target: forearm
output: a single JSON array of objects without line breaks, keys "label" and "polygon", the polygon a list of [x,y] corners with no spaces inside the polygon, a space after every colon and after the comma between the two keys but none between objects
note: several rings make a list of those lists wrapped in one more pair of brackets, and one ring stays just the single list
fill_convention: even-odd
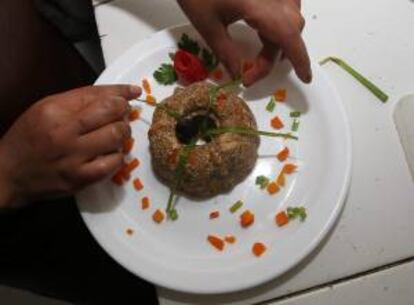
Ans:
[{"label": "forearm", "polygon": [[2,146],[2,142],[0,140],[0,209],[8,208],[12,206],[17,199],[17,194],[13,186],[13,184],[9,177],[10,177],[10,164],[7,159],[4,149]]}]

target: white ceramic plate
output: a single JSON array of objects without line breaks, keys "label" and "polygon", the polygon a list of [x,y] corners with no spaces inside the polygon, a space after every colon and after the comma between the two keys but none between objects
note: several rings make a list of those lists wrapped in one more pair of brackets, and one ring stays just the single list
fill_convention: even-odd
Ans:
[{"label": "white ceramic plate", "polygon": [[[350,129],[342,102],[331,83],[317,65],[313,66],[314,79],[311,85],[303,85],[286,64],[276,65],[270,76],[242,93],[255,115],[260,129],[270,130],[269,121],[276,114],[282,117],[286,125],[285,132],[290,130],[292,120],[288,114],[293,110],[301,110],[299,141],[284,141],[280,139],[262,138],[257,163],[251,175],[231,192],[197,203],[181,196],[178,204],[179,220],[156,224],[150,218],[155,208],[165,208],[169,192],[167,187],[156,179],[151,169],[147,133],[153,109],[143,104],[142,120],[132,123],[133,133],[136,143],[131,155],[139,158],[142,164],[132,175],[143,180],[144,188],[140,193],[134,190],[131,181],[123,187],[118,187],[107,181],[91,186],[77,196],[80,210],[86,224],[99,243],[116,261],[135,274],[158,285],[177,290],[195,293],[221,293],[245,289],[275,278],[294,266],[314,249],[331,228],[339,214],[349,185],[351,164],[351,144]],[[168,53],[176,48],[177,40],[183,32],[198,40],[203,41],[191,26],[187,25],[159,32],[131,48],[102,74],[96,84],[130,83],[139,85],[144,77],[150,79],[154,94],[159,100],[171,94],[175,86],[158,86],[152,77],[153,71],[163,62],[169,61]],[[299,172],[288,177],[287,186],[276,195],[271,196],[254,185],[256,176],[263,175],[275,178],[283,166],[274,156],[285,146],[290,148],[292,155],[289,161],[299,165]],[[290,206],[304,205],[309,213],[306,222],[294,221],[281,229],[274,224],[275,213]],[[244,26],[238,25],[231,29],[242,45],[241,50],[252,56],[259,45],[255,35]],[[217,251],[206,240],[208,234],[224,235],[233,234],[238,238],[235,245],[227,245],[224,252]],[[276,88],[286,88],[288,93],[287,103],[277,105],[274,115],[264,110],[269,98]],[[239,214],[248,208],[256,214],[255,224],[246,230],[239,226]],[[259,259],[251,253],[252,244],[258,241],[266,243],[268,251]],[[243,208],[235,214],[228,213],[228,207],[238,200],[245,201]],[[140,203],[143,196],[150,196],[151,208],[146,211],[141,210]],[[219,219],[209,220],[209,212],[219,210],[221,214]],[[135,230],[132,236],[125,234],[128,228]]]}]

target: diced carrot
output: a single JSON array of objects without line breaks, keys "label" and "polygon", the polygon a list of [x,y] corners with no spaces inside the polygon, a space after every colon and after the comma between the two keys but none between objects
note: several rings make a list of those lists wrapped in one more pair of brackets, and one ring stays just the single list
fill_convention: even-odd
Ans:
[{"label": "diced carrot", "polygon": [[125,165],[124,166],[121,170],[123,172],[123,176],[125,180],[128,180],[130,177],[131,172],[138,167],[140,163],[138,159],[136,158],[132,159],[130,162]]},{"label": "diced carrot", "polygon": [[209,214],[209,218],[211,219],[215,219],[219,217],[220,216],[220,212],[218,211],[213,211]]},{"label": "diced carrot", "polygon": [[280,211],[282,212],[277,213],[275,217],[275,221],[278,226],[281,227],[289,223],[289,218],[286,212],[284,211]]},{"label": "diced carrot", "polygon": [[267,250],[266,246],[262,243],[261,242],[257,242],[253,244],[252,251],[255,256],[259,257]]},{"label": "diced carrot", "polygon": [[142,82],[142,86],[144,90],[144,92],[148,95],[150,95],[152,92],[150,84],[148,80],[147,79],[143,79]]},{"label": "diced carrot", "polygon": [[118,170],[113,176],[111,180],[112,180],[112,182],[119,186],[121,186],[123,184],[124,180],[124,174],[122,170]]},{"label": "diced carrot", "polygon": [[285,161],[289,156],[290,152],[288,148],[289,147],[285,147],[284,149],[277,154],[277,159],[281,162]]},{"label": "diced carrot", "polygon": [[139,191],[143,189],[144,187],[141,180],[138,178],[137,178],[133,180],[133,183],[135,190]]},{"label": "diced carrot", "polygon": [[271,126],[276,129],[282,129],[284,126],[283,121],[282,123],[281,119],[278,116],[274,117],[271,121]]},{"label": "diced carrot", "polygon": [[129,228],[126,230],[126,234],[130,236],[133,235],[134,231],[133,229]]},{"label": "diced carrot", "polygon": [[157,102],[155,97],[151,95],[147,95],[146,98],[146,102],[150,105],[155,106]]},{"label": "diced carrot", "polygon": [[139,119],[140,117],[140,111],[137,109],[133,109],[129,112],[128,116],[128,120],[131,122]]},{"label": "diced carrot", "polygon": [[243,228],[247,228],[248,227],[254,223],[254,218],[255,220],[254,214],[249,210],[245,210],[240,216],[240,223]]},{"label": "diced carrot", "polygon": [[279,192],[280,189],[276,182],[272,182],[268,184],[267,189],[268,193],[270,194],[274,194],[278,192]]},{"label": "diced carrot", "polygon": [[232,235],[226,235],[224,238],[225,241],[230,244],[234,244],[236,241],[236,237]]},{"label": "diced carrot", "polygon": [[161,223],[164,220],[165,216],[163,212],[159,209],[158,209],[153,213],[152,217],[153,221],[157,223]]},{"label": "diced carrot", "polygon": [[286,183],[285,174],[283,170],[282,170],[278,176],[276,182],[279,186],[284,187]]},{"label": "diced carrot", "polygon": [[282,171],[287,174],[291,174],[296,171],[297,167],[296,165],[289,163],[288,164],[284,164],[286,165],[284,166]]},{"label": "diced carrot", "polygon": [[218,68],[216,69],[212,72],[212,75],[213,79],[218,81],[222,79],[223,77],[223,73],[222,69]]},{"label": "diced carrot", "polygon": [[242,72],[243,74],[250,70],[254,66],[254,62],[251,60],[244,60],[242,64]]},{"label": "diced carrot", "polygon": [[150,205],[150,199],[147,197],[143,197],[141,201],[141,208],[144,210],[148,209]]},{"label": "diced carrot", "polygon": [[285,101],[287,97],[287,93],[286,89],[279,89],[275,91],[274,94],[273,94],[276,100],[276,101],[283,102]]},{"label": "diced carrot", "polygon": [[225,245],[224,241],[220,238],[216,236],[212,235],[209,235],[207,238],[208,242],[219,251],[223,251]]},{"label": "diced carrot", "polygon": [[124,141],[123,146],[123,153],[126,154],[130,153],[133,147],[134,143],[134,139],[132,138],[128,138],[128,139]]}]

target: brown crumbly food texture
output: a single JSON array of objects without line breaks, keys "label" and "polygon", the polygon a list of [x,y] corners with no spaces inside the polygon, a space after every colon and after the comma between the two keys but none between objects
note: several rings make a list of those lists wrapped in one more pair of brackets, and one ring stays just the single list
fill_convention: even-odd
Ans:
[{"label": "brown crumbly food texture", "polygon": [[[259,136],[245,135],[230,133],[225,133],[213,137],[212,142],[197,146],[190,152],[179,190],[188,195],[201,198],[213,196],[230,190],[244,179],[252,170],[257,159],[257,151],[259,144]],[[177,120],[169,115],[163,109],[157,108],[154,113],[151,127],[148,133],[149,138],[153,169],[158,177],[170,186],[174,185],[176,171],[181,150],[183,146],[177,138],[175,132]],[[209,109],[209,91],[210,85],[204,82],[199,82],[182,89],[176,90],[174,94],[160,103],[183,116]],[[234,93],[219,91],[226,95],[225,102],[212,108],[216,121],[217,127],[246,127],[257,129],[255,118],[246,103]]]}]

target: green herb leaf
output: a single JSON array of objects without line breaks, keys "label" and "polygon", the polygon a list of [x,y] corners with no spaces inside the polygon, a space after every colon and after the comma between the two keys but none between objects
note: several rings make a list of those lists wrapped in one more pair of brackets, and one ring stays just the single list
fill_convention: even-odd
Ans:
[{"label": "green herb leaf", "polygon": [[173,65],[164,63],[155,71],[153,75],[154,77],[160,84],[165,85],[173,84],[177,80],[177,76],[175,71]]},{"label": "green herb leaf", "polygon": [[211,129],[206,132],[206,135],[216,135],[226,133],[233,133],[249,135],[269,136],[270,137],[281,137],[287,139],[299,140],[298,139],[298,137],[293,135],[289,133],[279,133],[264,131],[256,130],[251,128],[241,127],[225,127],[221,128]]},{"label": "green herb leaf", "polygon": [[204,64],[204,65],[208,71],[212,71],[213,70],[218,66],[219,62],[217,58],[213,53],[208,50],[204,48],[202,50],[202,60]]},{"label": "green herb leaf", "polygon": [[299,111],[294,111],[290,113],[290,117],[295,118],[299,118],[301,116],[301,112]]},{"label": "green herb leaf", "polygon": [[292,124],[291,130],[293,131],[291,132],[297,132],[299,128],[300,124],[300,121],[299,120],[295,118]]},{"label": "green herb leaf", "polygon": [[259,185],[261,189],[265,189],[268,185],[270,181],[268,180],[270,179],[264,176],[257,176],[256,179],[256,185]]},{"label": "green herb leaf", "polygon": [[178,219],[178,213],[176,209],[174,208],[170,211],[169,215],[170,219],[174,221]]},{"label": "green herb leaf", "polygon": [[192,39],[185,33],[183,33],[179,42],[178,43],[178,47],[183,50],[185,50],[197,56],[199,56],[198,55],[200,51],[200,47],[197,41],[196,41]]},{"label": "green herb leaf", "polygon": [[238,210],[243,206],[243,202],[240,200],[239,200],[230,207],[229,210],[231,213],[235,213]]},{"label": "green herb leaf", "polygon": [[350,66],[343,60],[339,58],[335,57],[328,57],[321,61],[320,60],[320,65],[324,65],[326,63],[330,61],[334,62],[346,71],[364,86],[379,99],[384,103],[387,102],[388,98],[389,98],[387,94],[382,91],[382,90],[361,74]]},{"label": "green herb leaf", "polygon": [[266,107],[266,110],[269,112],[273,112],[276,106],[276,101],[274,97],[275,96],[272,96]]},{"label": "green herb leaf", "polygon": [[288,207],[287,209],[287,213],[290,220],[291,218],[291,220],[299,218],[302,222],[305,221],[305,220],[307,216],[306,208],[302,206],[303,207]]}]

